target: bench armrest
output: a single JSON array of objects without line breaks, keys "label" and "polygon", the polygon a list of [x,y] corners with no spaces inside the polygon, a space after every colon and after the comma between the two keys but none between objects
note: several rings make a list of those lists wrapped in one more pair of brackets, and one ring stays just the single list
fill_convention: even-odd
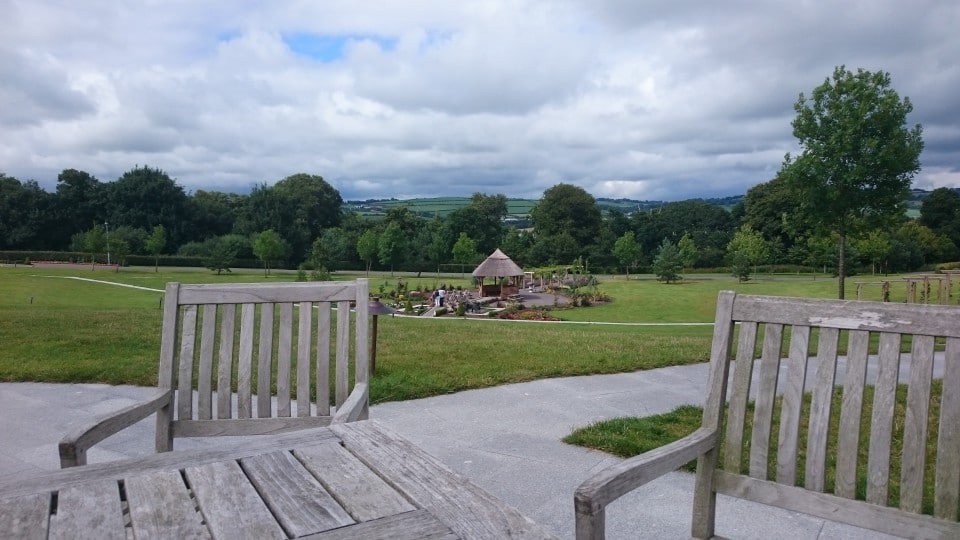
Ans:
[{"label": "bench armrest", "polygon": [[663,475],[676,469],[712,449],[717,443],[717,431],[704,428],[700,428],[691,434],[677,441],[626,460],[602,470],[582,483],[575,492],[576,534],[577,539],[603,539],[605,524],[604,515],[605,507],[623,495]]},{"label": "bench armrest", "polygon": [[99,417],[92,424],[76,428],[63,438],[59,444],[61,468],[71,467],[86,464],[86,452],[89,448],[108,437],[162,409],[172,403],[173,390],[163,390],[158,392],[145,401],[131,405],[110,414]]},{"label": "bench armrest", "polygon": [[337,424],[355,421],[365,419],[368,415],[369,391],[367,383],[360,383],[355,385],[354,389],[341,406],[337,408],[331,420],[331,424]]}]

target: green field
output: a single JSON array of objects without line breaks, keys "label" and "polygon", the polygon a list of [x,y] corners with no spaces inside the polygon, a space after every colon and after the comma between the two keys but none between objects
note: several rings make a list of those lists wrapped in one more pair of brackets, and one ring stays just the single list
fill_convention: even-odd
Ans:
[{"label": "green field", "polygon": [[[732,289],[750,293],[822,297],[833,297],[836,280],[789,277],[767,278],[744,284],[720,275],[672,285],[661,284],[651,279],[629,279],[609,276],[601,279],[600,289],[614,299],[609,305],[553,311],[565,323],[531,323],[481,319],[385,317],[379,325],[377,374],[371,385],[372,401],[400,400],[549,377],[620,372],[705,361],[708,357],[711,326],[671,326],[595,325],[587,321],[627,323],[712,322],[717,290]],[[120,272],[0,267],[0,381],[92,382],[146,385],[155,384],[161,317],[161,291],[168,280],[193,283],[293,281],[295,275],[287,273],[264,277],[260,271],[237,272],[218,276],[208,271],[183,271],[154,273],[152,269],[124,269]],[[380,275],[370,277],[372,293],[393,289],[398,278]],[[439,283],[435,275],[421,278],[403,277],[409,288],[433,288]],[[444,275],[439,279],[449,285],[467,285],[467,281]],[[140,287],[132,288],[75,279],[101,280]],[[338,275],[336,279],[351,279],[358,276]],[[848,295],[854,296],[852,279]],[[877,285],[872,296],[880,297]]]}]

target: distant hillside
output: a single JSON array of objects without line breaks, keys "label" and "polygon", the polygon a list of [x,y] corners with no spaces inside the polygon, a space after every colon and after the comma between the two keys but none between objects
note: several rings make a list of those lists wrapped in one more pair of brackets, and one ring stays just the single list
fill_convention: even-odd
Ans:
[{"label": "distant hillside", "polygon": [[[434,198],[398,199],[371,199],[363,201],[346,201],[343,206],[344,211],[356,212],[360,215],[374,219],[382,218],[389,208],[403,206],[416,215],[426,218],[431,218],[437,215],[445,217],[455,210],[470,205],[470,197],[438,197]],[[628,215],[638,211],[649,211],[670,203],[666,201],[647,201],[624,199],[597,198],[597,204],[603,212],[615,210]],[[508,207],[507,222],[526,222],[533,207],[537,204],[538,200],[510,198],[507,203]],[[919,210],[922,202],[930,192],[922,189],[912,189],[907,202],[908,215],[915,218],[919,216]],[[744,199],[743,194],[721,198],[693,199],[720,206],[729,211]]]}]

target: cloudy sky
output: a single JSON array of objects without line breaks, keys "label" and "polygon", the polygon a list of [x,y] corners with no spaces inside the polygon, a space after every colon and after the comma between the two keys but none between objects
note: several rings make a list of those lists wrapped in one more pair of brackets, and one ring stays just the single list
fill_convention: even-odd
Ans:
[{"label": "cloudy sky", "polygon": [[793,1],[495,0],[287,1],[219,0],[0,0],[0,171],[22,180],[34,179],[51,192],[61,169],[77,168],[109,182],[138,164],[161,168],[189,192],[200,189],[242,192],[301,171],[324,176],[346,199],[466,196],[476,192],[535,198],[560,181],[579,185],[596,197],[666,200],[735,195],[774,176],[786,153],[798,150],[790,128],[796,98],[824,81],[837,65],[890,72],[894,88],[915,105],[909,122],[923,124],[926,145],[915,187],[960,186],[960,3],[955,0],[797,0]]}]

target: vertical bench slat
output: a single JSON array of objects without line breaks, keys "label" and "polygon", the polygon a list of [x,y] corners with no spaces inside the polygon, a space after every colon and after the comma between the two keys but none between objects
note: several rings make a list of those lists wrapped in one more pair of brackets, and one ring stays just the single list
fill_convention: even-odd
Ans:
[{"label": "vertical bench slat", "polygon": [[956,389],[960,388],[960,338],[947,338],[944,356],[944,374],[943,374],[937,449],[935,480],[934,515],[943,519],[956,519],[960,500],[960,393]]},{"label": "vertical bench slat", "polygon": [[[357,384],[368,383],[369,377],[370,360],[369,356],[370,352],[369,302],[367,300],[369,294],[368,283],[364,281],[357,281],[357,295],[364,299],[356,306],[356,314],[357,320],[354,326],[354,340],[355,380]],[[367,403],[361,416],[361,420],[368,418]]]},{"label": "vertical bench slat", "polygon": [[886,505],[888,496],[890,455],[893,419],[894,415],[900,356],[900,334],[884,332],[880,335],[879,364],[877,379],[874,389],[874,393],[867,473],[867,484],[866,501],[876,504]]},{"label": "vertical bench slat", "polygon": [[350,315],[349,302],[340,301],[337,305],[337,323],[335,371],[336,382],[335,395],[337,409],[341,406],[347,398],[348,394],[349,376],[349,351],[350,343],[349,339],[350,319]]},{"label": "vertical bench slat", "polygon": [[325,416],[330,414],[330,362],[331,316],[331,302],[323,302],[318,305],[317,324],[317,339],[316,394],[317,414]]},{"label": "vertical bench slat", "polygon": [[290,417],[291,413],[292,343],[293,315],[293,308],[292,303],[281,303],[280,309],[279,340],[277,354],[277,417]]},{"label": "vertical bench slat", "polygon": [[213,304],[208,304],[203,306],[202,320],[198,377],[198,419],[207,420],[212,419],[212,384],[213,354],[215,343],[215,335],[217,306]]},{"label": "vertical bench slat", "polygon": [[311,302],[299,302],[299,322],[297,338],[297,383],[296,400],[298,417],[310,416],[311,357],[312,317],[313,308]]},{"label": "vertical bench slat", "polygon": [[777,482],[792,486],[796,484],[797,459],[799,447],[799,428],[809,351],[810,326],[792,326],[790,333],[790,343],[787,374],[782,403],[777,459]]},{"label": "vertical bench slat", "polygon": [[920,513],[922,506],[924,471],[926,449],[928,418],[932,377],[935,340],[934,336],[914,336],[911,351],[910,376],[906,405],[902,443],[900,497],[900,508],[906,511]]},{"label": "vertical bench slat", "polygon": [[[712,431],[719,432],[722,421],[727,388],[733,336],[735,327],[732,315],[735,293],[724,291],[719,294],[717,304],[714,333],[711,348],[710,370],[702,426]],[[714,489],[714,479],[719,457],[719,444],[698,458],[693,504],[691,530],[694,537],[705,538],[714,536],[716,505],[716,493]],[[603,526],[604,516],[601,511],[596,522],[599,526]]]},{"label": "vertical bench slat", "polygon": [[257,418],[270,418],[271,411],[270,394],[270,382],[273,360],[273,335],[274,313],[273,304],[265,301],[260,307],[260,340],[259,355],[257,359]]},{"label": "vertical bench slat", "polygon": [[241,310],[241,333],[240,352],[237,364],[237,403],[236,418],[249,418],[251,405],[250,388],[254,349],[254,341],[256,326],[256,304],[243,304]]},{"label": "vertical bench slat", "polygon": [[217,418],[230,418],[232,406],[232,389],[231,385],[233,366],[233,357],[235,337],[236,313],[236,306],[232,304],[224,304],[221,309],[221,321],[218,368],[217,397]]},{"label": "vertical bench slat", "polygon": [[809,418],[807,449],[804,486],[810,490],[823,492],[825,488],[827,449],[834,385],[836,374],[837,354],[839,338],[839,330],[835,328],[820,328],[818,339],[817,364]]},{"label": "vertical bench slat", "polygon": [[780,364],[781,350],[783,338],[783,324],[765,324],[764,329],[764,339],[762,353],[760,361],[757,397],[755,404],[749,465],[749,474],[756,478],[767,479],[771,436],[771,430],[775,397]]},{"label": "vertical bench slat", "polygon": [[192,390],[193,366],[197,325],[197,305],[187,305],[184,310],[181,320],[181,335],[178,378],[178,396],[177,403],[178,419],[192,419]]},{"label": "vertical bench slat", "polygon": [[860,428],[863,409],[863,399],[868,358],[870,334],[866,331],[851,331],[848,340],[846,372],[843,384],[843,393],[841,405],[838,446],[835,477],[835,495],[852,499],[856,497],[857,468],[860,443]]},{"label": "vertical bench slat", "polygon": [[745,322],[740,325],[739,335],[733,379],[728,408],[727,425],[723,469],[731,471],[740,472],[746,411],[752,377],[753,364],[758,325],[752,322]]}]

